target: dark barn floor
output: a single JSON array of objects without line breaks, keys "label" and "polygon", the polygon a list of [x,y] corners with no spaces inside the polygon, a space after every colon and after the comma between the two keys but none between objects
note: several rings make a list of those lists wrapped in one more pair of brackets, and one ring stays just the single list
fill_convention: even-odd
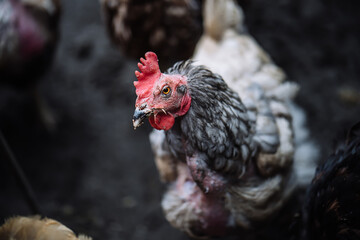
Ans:
[{"label": "dark barn floor", "polygon": [[[63,13],[61,29],[61,39],[52,68],[41,82],[40,91],[57,118],[57,128],[50,133],[39,123],[29,97],[6,86],[0,86],[0,126],[32,185],[44,214],[60,221],[78,233],[84,233],[96,239],[188,239],[185,235],[174,229],[165,221],[161,211],[160,202],[164,188],[158,178],[148,140],[149,124],[137,130],[133,130],[131,121],[135,96],[132,83],[135,79],[136,62],[124,58],[120,51],[110,44],[102,23],[99,4],[96,0],[63,0]],[[321,148],[321,160],[329,154],[335,138],[345,129],[360,119],[360,6],[354,1],[326,0],[243,0],[249,31],[288,75],[289,79],[300,84],[301,90],[296,102],[307,112],[309,127],[314,138]],[[31,214],[7,162],[0,156],[0,220],[15,215],[27,215]]]}]

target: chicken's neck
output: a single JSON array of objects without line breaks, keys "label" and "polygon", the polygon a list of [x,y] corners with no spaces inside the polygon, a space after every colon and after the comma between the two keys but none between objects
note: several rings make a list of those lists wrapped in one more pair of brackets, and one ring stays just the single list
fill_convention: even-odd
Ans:
[{"label": "chicken's neck", "polygon": [[204,67],[200,66],[194,66],[189,62],[175,64],[173,68],[169,69],[169,73],[185,74],[188,80],[188,90],[192,100],[190,109],[185,115],[176,119],[179,127],[171,130],[167,133],[169,139],[181,139],[183,148],[174,151],[184,151],[186,156],[190,157],[198,153],[206,154],[207,158],[207,164],[216,170],[221,170],[235,172],[243,171],[249,159],[255,155],[257,150],[252,138],[254,129],[254,123],[249,120],[246,108],[242,103],[237,93],[231,90],[220,76],[211,72]]}]

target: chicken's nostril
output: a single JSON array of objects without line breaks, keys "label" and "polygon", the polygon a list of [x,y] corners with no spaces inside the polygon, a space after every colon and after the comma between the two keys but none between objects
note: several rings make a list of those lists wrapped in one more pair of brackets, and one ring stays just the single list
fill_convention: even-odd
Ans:
[{"label": "chicken's nostril", "polygon": [[145,112],[141,110],[135,109],[134,113],[133,118],[134,121],[139,120],[146,118],[146,112]]},{"label": "chicken's nostril", "polygon": [[148,104],[144,103],[138,108],[141,110],[145,109],[147,106],[147,105]]}]

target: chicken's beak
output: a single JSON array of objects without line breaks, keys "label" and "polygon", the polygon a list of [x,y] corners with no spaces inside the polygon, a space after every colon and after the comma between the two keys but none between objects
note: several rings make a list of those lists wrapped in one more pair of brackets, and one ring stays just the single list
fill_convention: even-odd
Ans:
[{"label": "chicken's beak", "polygon": [[142,110],[141,110],[138,108],[136,108],[134,112],[133,119],[133,125],[134,129],[141,126],[143,123],[145,119],[151,115],[153,111],[150,109],[146,108]]}]

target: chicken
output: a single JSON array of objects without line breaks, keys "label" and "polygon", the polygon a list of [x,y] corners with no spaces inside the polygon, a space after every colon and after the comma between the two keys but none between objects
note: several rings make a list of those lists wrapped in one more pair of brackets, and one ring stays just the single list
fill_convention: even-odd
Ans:
[{"label": "chicken", "polygon": [[333,240],[338,239],[360,239],[360,140],[360,122],[353,126],[348,135],[346,142],[340,145],[332,155],[323,163],[318,168],[309,188],[302,214],[303,218],[303,230],[302,239],[310,240],[315,239]]},{"label": "chicken", "polygon": [[6,82],[17,87],[24,88],[33,86],[47,68],[51,61],[58,37],[58,25],[60,10],[60,4],[59,0],[2,0],[0,3],[0,28],[1,32],[0,39],[0,76],[1,82]]},{"label": "chicken", "polygon": [[157,52],[164,66],[168,67],[177,61],[188,59],[193,53],[195,46],[201,35],[202,29],[201,6],[201,0],[154,0],[150,1],[140,0],[100,0],[105,23],[111,38],[116,45],[120,46],[123,52],[128,56],[138,59],[144,52],[149,50]]},{"label": "chicken", "polygon": [[51,128],[54,124],[54,116],[48,108],[46,103],[38,93],[37,84],[41,77],[50,66],[58,38],[58,26],[60,15],[60,0],[0,0],[0,84],[4,84],[9,85],[23,91],[27,94],[30,93],[38,109],[41,119],[47,128]]},{"label": "chicken", "polygon": [[301,110],[291,102],[298,89],[296,83],[284,82],[285,75],[251,37],[244,31],[242,11],[235,1],[229,0],[222,1],[206,0],[204,8],[204,26],[205,32],[198,44],[192,60],[177,63],[163,74],[160,71],[156,54],[149,51],[138,65],[141,72],[134,72],[138,80],[134,82],[137,96],[133,121],[134,128],[139,127],[147,117],[151,126],[156,129],[149,135],[161,179],[168,183],[168,189],[163,198],[162,205],[167,220],[175,227],[194,237],[227,235],[237,228],[249,230],[266,222],[271,222],[285,205],[296,189],[305,186],[309,183],[314,173],[317,150],[310,140],[304,125],[304,116]]},{"label": "chicken", "polygon": [[80,234],[78,237],[68,228],[57,221],[52,219],[46,218],[42,219],[37,216],[35,217],[14,217],[7,220],[0,228],[0,240],[14,240],[12,239],[20,240],[91,240],[92,238]]}]

